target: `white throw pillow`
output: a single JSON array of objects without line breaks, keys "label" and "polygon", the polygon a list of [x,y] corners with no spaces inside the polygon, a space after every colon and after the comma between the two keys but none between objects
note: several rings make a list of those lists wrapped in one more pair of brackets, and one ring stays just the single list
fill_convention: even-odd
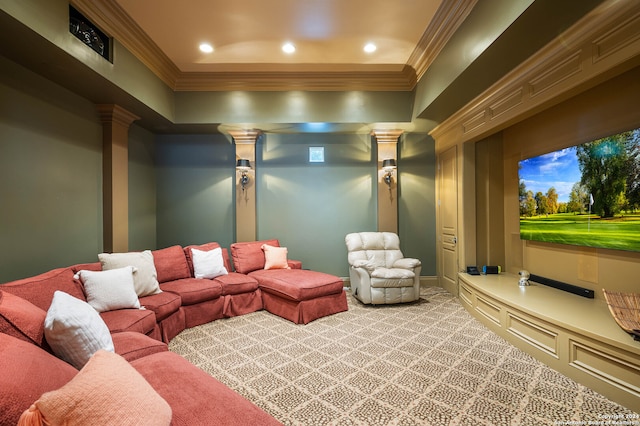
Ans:
[{"label": "white throw pillow", "polygon": [[225,267],[221,249],[219,247],[209,251],[203,251],[193,248],[191,249],[193,261],[195,278],[204,278],[211,279],[219,276],[229,274]]},{"label": "white throw pillow", "polygon": [[45,337],[56,356],[71,364],[78,369],[82,368],[95,352],[101,349],[114,352],[114,347],[112,338],[108,328],[96,310],[87,303],[61,291],[56,291],[46,316],[44,326]]},{"label": "white throw pillow", "polygon": [[136,293],[139,297],[161,293],[157,277],[157,273],[154,262],[152,253],[149,249],[142,252],[114,253],[102,253],[98,255],[103,270],[110,270],[130,266],[137,268],[137,270],[134,274],[134,285]]},{"label": "white throw pillow", "polygon": [[140,303],[134,287],[134,281],[133,276],[136,268],[132,266],[104,271],[96,271],[80,270],[73,278],[80,279],[83,284],[88,303],[99,312],[130,308],[140,309]]}]

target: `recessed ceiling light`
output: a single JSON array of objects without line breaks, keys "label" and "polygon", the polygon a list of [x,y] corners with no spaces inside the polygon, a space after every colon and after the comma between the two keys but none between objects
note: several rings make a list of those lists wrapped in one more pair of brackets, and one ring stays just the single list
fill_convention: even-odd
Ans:
[{"label": "recessed ceiling light", "polygon": [[288,54],[294,53],[296,49],[294,45],[292,43],[288,42],[282,46],[283,53],[284,52]]},{"label": "recessed ceiling light", "polygon": [[364,51],[367,53],[372,53],[376,51],[377,47],[374,43],[367,43],[364,47]]},{"label": "recessed ceiling light", "polygon": [[199,47],[200,51],[201,51],[204,53],[210,53],[214,51],[213,46],[208,43],[201,43]]}]

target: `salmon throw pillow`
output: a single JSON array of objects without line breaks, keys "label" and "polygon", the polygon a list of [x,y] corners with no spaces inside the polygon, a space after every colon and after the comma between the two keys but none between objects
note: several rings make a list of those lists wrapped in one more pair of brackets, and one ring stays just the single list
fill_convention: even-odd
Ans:
[{"label": "salmon throw pillow", "polygon": [[288,251],[286,247],[276,247],[265,244],[262,244],[262,249],[265,255],[265,264],[264,269],[290,269],[287,260],[287,255]]},{"label": "salmon throw pillow", "polygon": [[46,425],[65,425],[69,426],[82,425],[123,426],[141,425],[162,426],[171,424],[172,411],[169,405],[135,369],[122,356],[103,350],[96,352],[76,376],[69,382],[57,390],[45,393],[21,415],[18,426]]}]

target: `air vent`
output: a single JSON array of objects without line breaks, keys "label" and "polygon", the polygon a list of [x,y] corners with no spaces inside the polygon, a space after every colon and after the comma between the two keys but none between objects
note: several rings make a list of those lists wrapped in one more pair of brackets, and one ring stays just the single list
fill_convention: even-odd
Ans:
[{"label": "air vent", "polygon": [[111,55],[111,39],[78,11],[70,5],[69,8],[69,32],[108,61],[112,62]]}]

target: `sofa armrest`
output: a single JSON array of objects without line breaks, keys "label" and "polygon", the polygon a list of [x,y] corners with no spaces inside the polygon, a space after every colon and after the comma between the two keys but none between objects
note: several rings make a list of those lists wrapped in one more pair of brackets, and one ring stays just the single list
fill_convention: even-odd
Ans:
[{"label": "sofa armrest", "polygon": [[411,258],[403,258],[395,261],[392,266],[394,268],[408,269],[412,269],[418,266],[422,266],[420,260]]},{"label": "sofa armrest", "polygon": [[288,259],[287,262],[290,268],[293,269],[302,269],[302,262],[298,260],[294,260]]},{"label": "sofa armrest", "polygon": [[123,332],[117,332],[112,334],[112,338],[114,346],[115,352],[130,362],[136,359],[144,357],[155,353],[168,351],[168,345],[165,343],[140,333],[136,332],[125,331]]}]

